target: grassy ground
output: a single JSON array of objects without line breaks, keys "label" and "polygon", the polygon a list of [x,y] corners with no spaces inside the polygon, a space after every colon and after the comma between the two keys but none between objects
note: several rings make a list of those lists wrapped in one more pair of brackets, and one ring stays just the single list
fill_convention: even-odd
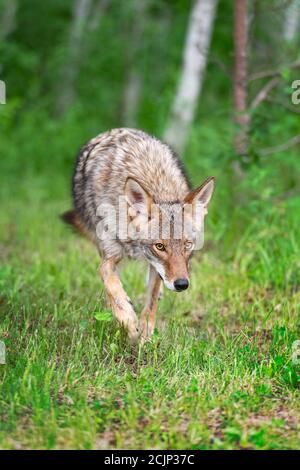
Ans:
[{"label": "grassy ground", "polygon": [[[258,216],[257,206],[250,225],[244,218],[243,234],[235,225],[239,212],[226,223],[222,209],[222,180],[214,201],[206,250],[193,259],[192,286],[185,294],[166,293],[160,304],[158,328],[152,343],[140,349],[130,347],[111,318],[100,314],[108,311],[97,270],[99,262],[94,248],[67,230],[56,217],[69,206],[68,184],[71,166],[56,174],[55,165],[49,164],[46,169],[39,167],[40,151],[29,170],[19,164],[6,163],[6,176],[1,189],[4,202],[1,217],[0,311],[1,315],[0,337],[6,344],[6,365],[0,365],[1,392],[0,399],[0,447],[8,449],[33,448],[110,448],[277,449],[300,448],[299,410],[299,367],[292,363],[292,345],[299,337],[299,242],[298,227],[299,199],[278,206],[275,213]],[[145,267],[134,263],[124,264],[123,275],[125,286],[140,312],[143,304]],[[240,210],[251,214],[254,205],[241,199]],[[27,155],[34,153],[27,148]]]}]

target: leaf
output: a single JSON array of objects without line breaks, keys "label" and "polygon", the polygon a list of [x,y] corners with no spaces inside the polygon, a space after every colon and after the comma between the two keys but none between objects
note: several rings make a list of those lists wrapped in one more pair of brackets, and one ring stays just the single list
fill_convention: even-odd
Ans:
[{"label": "leaf", "polygon": [[97,321],[108,322],[112,321],[113,318],[111,312],[104,311],[102,312],[98,312],[94,313],[94,317]]},{"label": "leaf", "polygon": [[116,343],[111,343],[110,346],[110,348],[113,353],[117,351],[118,347]]},{"label": "leaf", "polygon": [[79,325],[80,332],[81,331],[85,331],[88,326],[88,321],[86,320],[82,320]]},{"label": "leaf", "polygon": [[285,80],[289,80],[290,78],[290,69],[288,68],[283,68],[281,71],[282,78]]},{"label": "leaf", "polygon": [[264,446],[266,442],[265,437],[266,431],[263,429],[261,429],[257,431],[252,431],[250,434],[250,442],[251,442],[257,446],[259,447],[263,447]]},{"label": "leaf", "polygon": [[242,433],[241,430],[235,427],[231,426],[228,427],[224,429],[226,430],[224,430],[226,434],[231,441],[239,441],[241,437]]}]

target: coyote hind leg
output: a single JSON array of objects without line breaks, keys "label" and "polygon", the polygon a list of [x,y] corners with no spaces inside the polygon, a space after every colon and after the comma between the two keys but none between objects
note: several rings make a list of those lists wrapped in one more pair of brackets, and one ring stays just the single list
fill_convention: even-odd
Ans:
[{"label": "coyote hind leg", "polygon": [[139,336],[138,321],[131,302],[124,289],[116,269],[117,261],[111,258],[110,259],[104,260],[100,268],[100,272],[108,298],[111,304],[113,314],[120,324],[126,328],[129,338],[132,342],[136,342]]}]

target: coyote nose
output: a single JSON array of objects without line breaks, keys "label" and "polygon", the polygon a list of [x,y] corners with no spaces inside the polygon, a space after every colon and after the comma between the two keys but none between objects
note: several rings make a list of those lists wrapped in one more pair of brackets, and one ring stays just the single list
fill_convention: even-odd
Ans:
[{"label": "coyote nose", "polygon": [[189,281],[186,279],[178,279],[174,281],[174,286],[177,292],[178,291],[182,291],[188,288],[189,284]]}]

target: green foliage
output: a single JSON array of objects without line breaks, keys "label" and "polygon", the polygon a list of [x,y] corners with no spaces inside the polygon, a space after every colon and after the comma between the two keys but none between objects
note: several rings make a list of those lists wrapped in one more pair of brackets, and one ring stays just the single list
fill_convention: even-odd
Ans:
[{"label": "green foliage", "polygon": [[113,320],[111,312],[96,312],[94,315],[94,317],[97,321],[104,322],[109,322]]}]

